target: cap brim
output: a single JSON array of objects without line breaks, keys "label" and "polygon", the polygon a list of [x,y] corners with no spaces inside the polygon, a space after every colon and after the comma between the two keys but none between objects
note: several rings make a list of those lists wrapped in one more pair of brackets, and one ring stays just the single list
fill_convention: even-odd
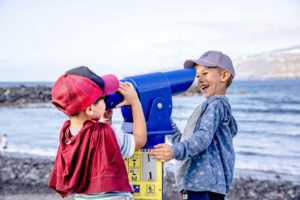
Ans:
[{"label": "cap brim", "polygon": [[102,76],[101,77],[104,82],[104,87],[103,92],[101,96],[103,96],[111,94],[117,91],[119,87],[119,82],[118,78],[114,75],[110,75],[112,74],[108,75]]},{"label": "cap brim", "polygon": [[215,67],[215,65],[210,63],[203,60],[199,60],[201,59],[197,60],[186,60],[184,64],[184,68],[196,67],[194,66],[198,65],[196,64],[208,67]]}]

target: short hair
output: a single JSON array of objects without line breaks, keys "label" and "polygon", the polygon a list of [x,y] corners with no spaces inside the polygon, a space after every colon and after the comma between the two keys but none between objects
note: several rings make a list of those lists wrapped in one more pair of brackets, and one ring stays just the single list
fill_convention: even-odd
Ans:
[{"label": "short hair", "polygon": [[[92,104],[96,106],[99,102],[101,99],[105,99],[106,96],[101,96]],[[73,117],[78,116],[80,112],[72,115],[68,115],[68,116]]]},{"label": "short hair", "polygon": [[226,86],[227,89],[232,83],[233,79],[232,74],[227,81]]},{"label": "short hair", "polygon": [[105,100],[106,96],[100,96],[96,101],[96,102],[92,104],[96,106],[97,104],[98,106],[99,101],[103,99]]},{"label": "short hair", "polygon": [[6,134],[3,135],[6,137]]},{"label": "short hair", "polygon": [[[233,79],[232,75],[230,75],[230,76],[226,83],[226,88],[228,88],[232,83]],[[225,72],[225,70],[219,67],[216,67],[217,71],[218,69],[221,74],[224,70]]]}]

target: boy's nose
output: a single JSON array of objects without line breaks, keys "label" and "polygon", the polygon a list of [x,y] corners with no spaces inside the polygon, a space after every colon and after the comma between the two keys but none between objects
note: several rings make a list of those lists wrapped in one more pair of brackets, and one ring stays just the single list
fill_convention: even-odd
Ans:
[{"label": "boy's nose", "polygon": [[197,79],[198,82],[201,83],[203,82],[203,80],[201,76],[200,75]]}]

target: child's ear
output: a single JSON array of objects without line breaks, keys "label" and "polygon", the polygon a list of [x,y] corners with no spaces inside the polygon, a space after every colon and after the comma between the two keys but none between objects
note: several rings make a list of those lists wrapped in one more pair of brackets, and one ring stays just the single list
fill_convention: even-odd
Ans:
[{"label": "child's ear", "polygon": [[227,82],[227,81],[230,77],[231,75],[229,71],[228,70],[224,70],[222,73],[221,80],[223,82]]},{"label": "child's ear", "polygon": [[89,115],[93,115],[93,111],[92,106],[89,106],[86,110],[86,114]]}]

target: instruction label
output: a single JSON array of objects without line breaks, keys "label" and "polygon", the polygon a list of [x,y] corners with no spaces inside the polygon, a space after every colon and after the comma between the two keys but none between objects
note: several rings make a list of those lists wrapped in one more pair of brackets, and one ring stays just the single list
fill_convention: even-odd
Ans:
[{"label": "instruction label", "polygon": [[129,181],[133,188],[134,192],[133,196],[135,200],[162,200],[163,190],[164,189],[163,182],[163,167],[162,163],[158,161],[151,158],[149,154],[152,149],[140,149],[135,151],[133,156],[129,158],[125,158],[125,162],[127,166]]}]

